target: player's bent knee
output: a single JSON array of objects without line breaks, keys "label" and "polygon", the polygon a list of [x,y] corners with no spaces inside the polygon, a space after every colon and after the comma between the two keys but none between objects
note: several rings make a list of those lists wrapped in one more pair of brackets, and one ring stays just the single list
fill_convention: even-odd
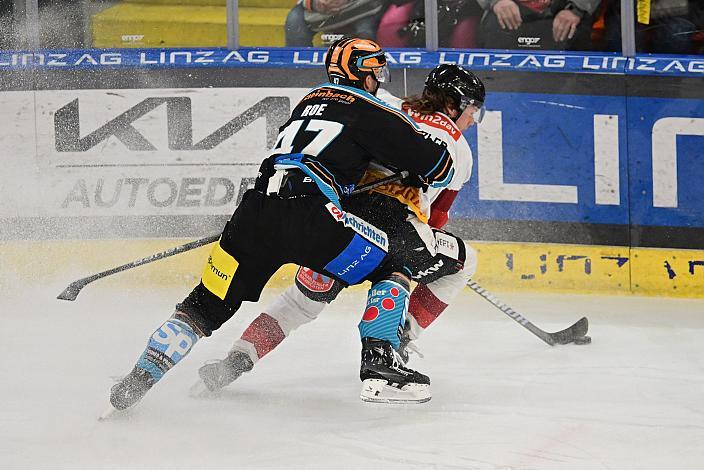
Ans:
[{"label": "player's bent knee", "polygon": [[209,336],[212,332],[208,330],[201,318],[197,316],[193,316],[185,312],[178,310],[176,310],[172,316],[173,319],[180,321],[188,325],[199,338],[201,338],[204,336]]},{"label": "player's bent knee", "polygon": [[285,291],[272,303],[266,307],[265,312],[279,324],[286,336],[293,330],[304,324],[314,320],[320,314],[327,304],[324,302],[319,302],[312,300],[305,295],[297,285],[292,285]]},{"label": "player's bent knee", "polygon": [[411,279],[407,276],[405,274],[398,272],[393,272],[387,279],[391,281],[396,282],[402,285],[406,290],[410,290],[410,283]]},{"label": "player's bent knee", "polygon": [[306,267],[299,267],[296,274],[295,279],[296,285],[302,294],[312,301],[317,302],[331,303],[337,296],[341,292],[344,287],[342,283],[332,278],[318,273]]},{"label": "player's bent knee", "polygon": [[231,317],[235,314],[240,305],[232,305],[223,301],[217,297],[200,283],[199,283],[184,300],[184,301],[176,305],[176,310],[188,316],[192,321],[196,323],[204,336],[209,336]]}]

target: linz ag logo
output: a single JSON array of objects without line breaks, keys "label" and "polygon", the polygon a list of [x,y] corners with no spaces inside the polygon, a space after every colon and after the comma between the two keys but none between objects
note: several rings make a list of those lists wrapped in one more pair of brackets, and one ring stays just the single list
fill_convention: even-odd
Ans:
[{"label": "linz ag logo", "polygon": [[157,151],[156,146],[132,124],[161,106],[166,105],[166,129],[169,150],[177,151],[211,150],[260,117],[264,117],[266,121],[266,135],[268,148],[272,148],[276,141],[280,126],[285,123],[290,113],[290,101],[288,97],[277,96],[265,98],[229,121],[198,142],[193,141],[193,121],[191,97],[151,97],[145,99],[102,126],[81,137],[79,98],[75,99],[57,110],[54,116],[55,140],[55,147],[58,152],[87,152],[112,136],[118,139],[131,151]]}]

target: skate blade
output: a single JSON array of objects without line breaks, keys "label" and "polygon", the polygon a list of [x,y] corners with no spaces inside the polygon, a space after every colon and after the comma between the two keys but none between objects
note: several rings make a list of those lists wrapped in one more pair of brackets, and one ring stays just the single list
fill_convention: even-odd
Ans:
[{"label": "skate blade", "polygon": [[104,411],[97,418],[99,422],[103,422],[115,417],[121,416],[126,414],[126,410],[121,411],[112,406],[109,402]]},{"label": "skate blade", "polygon": [[429,385],[412,383],[404,386],[400,389],[396,387],[390,386],[386,380],[378,379],[367,379],[363,381],[360,397],[364,402],[395,404],[416,404],[428,402],[432,397]]},{"label": "skate blade", "polygon": [[199,380],[189,388],[189,395],[193,398],[211,398],[216,397],[220,394],[220,390],[212,391],[208,389],[203,380]]}]

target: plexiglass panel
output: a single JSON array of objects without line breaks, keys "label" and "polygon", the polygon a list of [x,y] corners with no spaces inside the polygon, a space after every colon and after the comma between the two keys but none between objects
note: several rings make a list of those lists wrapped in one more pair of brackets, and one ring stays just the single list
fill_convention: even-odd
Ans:
[{"label": "plexiglass panel", "polygon": [[[224,47],[227,43],[225,0],[69,0],[58,4],[49,1],[44,7],[40,4],[40,24],[42,43],[45,47],[123,48],[136,47]],[[58,17],[64,22],[63,26],[54,19]]]},{"label": "plexiglass panel", "polygon": [[328,45],[336,39],[345,35],[353,35],[364,38],[375,39],[381,18],[387,8],[386,0],[285,0],[240,0],[239,8],[240,44],[244,46],[278,46],[307,47]]},{"label": "plexiglass panel", "polygon": [[[379,29],[379,40],[389,47],[402,47],[425,48],[426,40],[425,2],[421,0],[407,1],[400,0],[390,5],[382,17]],[[437,0],[438,44],[440,48],[477,48],[477,28],[482,12],[475,0]]]},{"label": "plexiglass panel", "polygon": [[640,53],[677,54],[704,54],[704,0],[636,0],[635,10],[635,31],[636,51]]},{"label": "plexiglass panel", "polygon": [[[607,35],[605,17],[609,4],[619,2],[606,0],[438,0],[439,47],[527,50],[598,51],[606,49],[606,41]],[[611,30],[610,34],[620,50],[620,30]]]}]

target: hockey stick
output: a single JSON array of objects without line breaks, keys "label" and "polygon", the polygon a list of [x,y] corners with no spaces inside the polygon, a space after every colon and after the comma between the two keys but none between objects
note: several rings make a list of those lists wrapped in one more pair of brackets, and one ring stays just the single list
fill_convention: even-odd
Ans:
[{"label": "hockey stick", "polygon": [[129,263],[74,281],[69,284],[56,298],[62,300],[74,301],[85,286],[99,279],[127,270],[181,253],[203,246],[218,240],[221,235],[218,234],[180,245]]},{"label": "hockey stick", "polygon": [[[129,263],[71,282],[57,297],[57,299],[71,301],[75,301],[81,290],[87,285],[99,279],[127,270],[185,252],[215,242],[220,238],[220,234],[210,236],[168,249],[163,251]],[[361,186],[352,191],[350,195],[356,195],[371,190],[387,183],[394,182],[407,177],[409,173],[405,171],[398,173]]]},{"label": "hockey stick", "polygon": [[520,314],[499,300],[474,281],[470,279],[466,285],[511,318],[531,332],[550,346],[568,344],[573,342],[577,339],[584,337],[588,331],[588,320],[585,316],[566,329],[557,332],[551,333],[544,331],[533,324]]}]

